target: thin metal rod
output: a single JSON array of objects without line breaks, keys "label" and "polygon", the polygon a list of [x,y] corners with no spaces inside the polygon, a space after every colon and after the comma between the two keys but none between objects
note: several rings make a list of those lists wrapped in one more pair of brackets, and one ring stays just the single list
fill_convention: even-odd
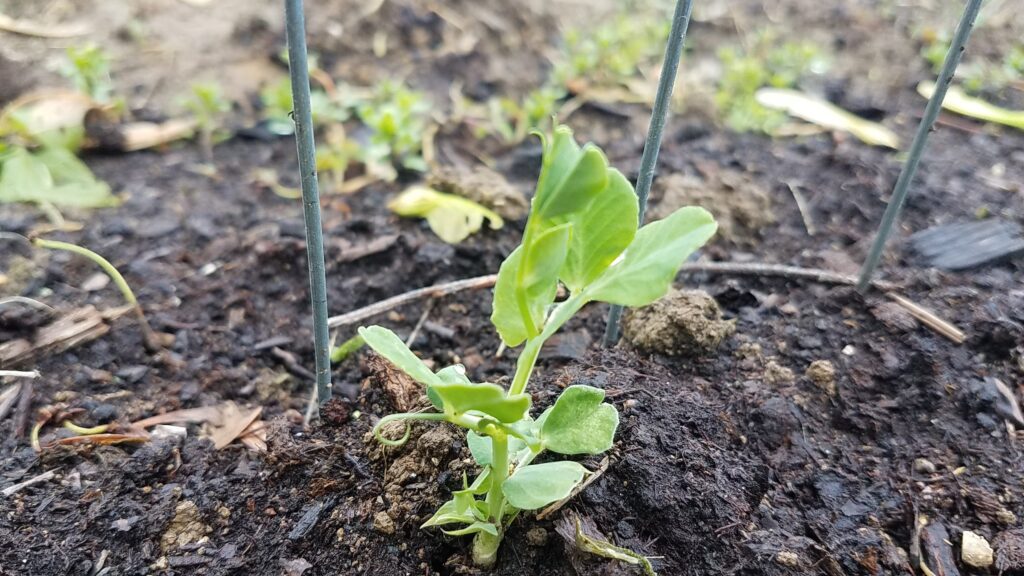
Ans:
[{"label": "thin metal rod", "polygon": [[330,361],[325,265],[318,184],[315,160],[315,146],[311,110],[303,0],[285,0],[286,16],[286,29],[293,102],[293,114],[302,192],[314,331],[316,382],[317,396],[321,404],[331,398]]},{"label": "thin metal rod", "polygon": [[[662,67],[656,96],[651,115],[648,132],[641,161],[641,166],[636,188],[639,205],[639,225],[643,225],[650,190],[654,175],[670,104],[692,10],[692,0],[677,0]],[[613,305],[610,309],[603,341],[604,346],[613,345],[619,339],[619,323],[622,312],[622,306]]]},{"label": "thin metal rod", "polygon": [[935,122],[948,88],[952,81],[982,4],[982,0],[969,0],[964,11],[938,77],[934,92],[928,102],[908,153],[907,160],[899,175],[890,201],[884,214],[869,254],[862,267],[857,286],[858,291],[864,292],[869,286],[871,279],[879,263],[887,241],[908,195],[909,188],[917,169],[928,138]]}]

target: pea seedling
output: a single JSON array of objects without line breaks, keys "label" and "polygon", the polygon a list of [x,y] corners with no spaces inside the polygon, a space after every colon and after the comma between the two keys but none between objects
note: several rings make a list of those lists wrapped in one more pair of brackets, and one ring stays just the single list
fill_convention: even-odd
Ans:
[{"label": "pea seedling", "polygon": [[[684,207],[668,217],[638,229],[638,201],[631,185],[619,171],[609,167],[603,152],[591,144],[580,149],[567,127],[558,127],[550,140],[544,140],[542,167],[522,242],[501,265],[494,292],[492,321],[504,343],[511,347],[524,344],[509,391],[494,383],[472,383],[461,366],[449,366],[435,373],[413,354],[393,332],[375,325],[358,331],[368,345],[422,385],[436,411],[393,414],[381,419],[373,433],[385,445],[400,445],[409,439],[409,428],[398,441],[384,437],[381,428],[390,422],[416,420],[449,422],[467,429],[467,443],[482,471],[471,484],[464,477],[463,486],[423,526],[441,526],[449,535],[475,535],[472,553],[475,564],[493,566],[506,527],[522,510],[535,510],[569,496],[589,472],[579,463],[567,460],[533,464],[545,450],[564,455],[599,454],[611,448],[619,417],[613,405],[603,403],[604,390],[584,385],[569,386],[551,407],[534,419],[529,415],[531,396],[525,391],[543,343],[588,302],[604,302],[627,306],[645,306],[664,295],[685,259],[713,235],[717,226],[709,212],[699,207]],[[559,281],[569,290],[569,298],[555,305]]]}]

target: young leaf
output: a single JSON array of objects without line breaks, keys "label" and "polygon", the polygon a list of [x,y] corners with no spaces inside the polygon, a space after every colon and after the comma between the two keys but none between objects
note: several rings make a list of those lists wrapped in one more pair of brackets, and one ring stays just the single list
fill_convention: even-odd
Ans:
[{"label": "young leaf", "polygon": [[[544,231],[533,241],[529,251],[523,245],[513,251],[500,267],[495,290],[491,320],[507,346],[517,346],[542,327],[547,306],[552,303],[557,292],[558,274],[565,260],[570,234],[570,224],[563,224]],[[528,254],[528,262],[523,262],[524,254]]]},{"label": "young leaf", "polygon": [[441,526],[449,524],[458,523],[471,524],[477,520],[468,508],[460,510],[463,506],[454,498],[446,502],[432,515],[432,517],[422,524],[421,528],[433,526]]},{"label": "young leaf", "polygon": [[625,177],[617,170],[608,168],[608,185],[591,203],[587,209],[573,214],[568,218],[572,228],[568,254],[559,277],[572,293],[577,293],[601,275],[632,241],[636,233],[638,218],[638,201],[633,188]]},{"label": "young leaf", "polygon": [[620,260],[614,264],[586,290],[587,299],[634,307],[647,305],[665,295],[680,267],[686,259],[716,233],[717,225],[709,212],[700,207],[683,207],[666,218],[647,225],[640,229],[633,241],[623,254]]},{"label": "young leaf", "polygon": [[42,192],[53,188],[53,178],[46,164],[25,150],[19,150],[6,159],[0,173],[0,201],[7,202],[15,202],[34,201],[38,200]]},{"label": "young leaf", "polygon": [[455,383],[439,383],[431,386],[443,404],[445,411],[451,410],[458,414],[474,411],[483,413],[493,417],[501,422],[514,422],[522,418],[530,407],[531,400],[529,395],[523,394],[506,396],[503,388],[495,384],[485,383],[477,384]]},{"label": "young leaf", "polygon": [[428,387],[428,395],[436,407],[441,408],[436,396],[431,393],[431,387],[444,383],[444,380],[430,370],[423,361],[414,355],[399,337],[389,330],[380,326],[360,327],[358,332],[371,348],[418,382]]},{"label": "young leaf", "polygon": [[555,462],[531,465],[516,470],[502,485],[502,490],[511,505],[522,510],[534,510],[567,497],[588,471],[577,462],[567,461]]},{"label": "young leaf", "polygon": [[485,532],[493,536],[498,537],[498,532],[497,528],[493,523],[487,522],[481,522],[477,521],[464,528],[456,530],[443,530],[447,535],[457,536],[473,534],[480,532]]},{"label": "young leaf", "polygon": [[545,419],[541,432],[541,437],[545,448],[561,454],[599,454],[611,448],[614,436],[619,420],[618,412],[613,405],[603,403],[605,392],[600,389],[583,385],[575,385],[567,388],[559,397]]},{"label": "young leaf", "polygon": [[460,242],[473,233],[479,231],[485,218],[492,229],[500,229],[503,225],[503,221],[499,215],[475,202],[459,196],[439,192],[425,186],[414,186],[407,189],[388,204],[389,209],[401,216],[425,218],[433,231],[444,241],[452,244]]},{"label": "young leaf", "polygon": [[557,128],[550,146],[546,142],[542,162],[542,168],[530,216],[547,220],[585,209],[589,202],[607,186],[607,162],[602,152],[594,146],[589,145],[581,149],[575,141],[569,127],[562,126]]}]

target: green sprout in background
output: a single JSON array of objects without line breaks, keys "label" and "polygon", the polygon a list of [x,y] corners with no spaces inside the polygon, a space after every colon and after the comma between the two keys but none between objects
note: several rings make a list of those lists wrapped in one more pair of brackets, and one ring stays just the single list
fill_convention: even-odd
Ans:
[{"label": "green sprout in background", "polygon": [[766,32],[758,35],[750,49],[730,47],[719,51],[722,72],[715,95],[715,102],[720,116],[730,129],[741,132],[757,132],[770,133],[785,122],[787,116],[782,112],[766,108],[757,102],[755,94],[762,87],[785,88],[795,88],[807,75],[821,73],[828,67],[818,47],[811,43],[786,41],[780,44],[776,42],[774,34]]},{"label": "green sprout in background", "polygon": [[182,105],[191,112],[195,119],[199,135],[199,142],[204,161],[209,164],[213,164],[213,148],[216,138],[216,132],[220,129],[224,116],[231,108],[231,103],[224,98],[220,85],[213,83],[197,83],[192,85],[190,95],[183,100]]},{"label": "green sprout in background", "polygon": [[356,115],[370,131],[366,155],[367,162],[422,172],[427,170],[427,165],[422,156],[423,141],[428,122],[431,105],[427,95],[391,81],[384,81],[376,86],[372,95],[355,106]]},{"label": "green sprout in background", "polygon": [[[580,149],[568,128],[559,126],[551,139],[544,140],[542,167],[522,242],[501,264],[494,292],[492,322],[507,347],[524,346],[509,390],[494,383],[473,383],[460,365],[450,366],[435,372],[411,352],[396,334],[378,325],[358,330],[366,344],[424,386],[435,411],[394,414],[381,419],[374,428],[376,438],[387,445],[400,445],[409,439],[409,427],[398,440],[383,436],[389,422],[417,420],[449,422],[466,429],[469,448],[482,472],[471,482],[464,477],[462,487],[423,526],[440,526],[451,535],[474,535],[473,560],[484,568],[496,562],[499,546],[510,522],[523,511],[539,509],[569,497],[590,472],[571,459],[534,463],[545,451],[566,455],[596,455],[611,449],[619,418],[615,407],[604,402],[605,391],[584,384],[567,387],[552,406],[535,419],[530,416],[531,396],[526,390],[542,345],[589,302],[604,302],[627,306],[644,306],[665,295],[685,259],[713,235],[717,226],[708,211],[686,206],[664,219],[637,229],[639,206],[631,184],[619,171],[609,167],[603,152],[591,144]],[[556,305],[555,300],[560,282],[569,290],[569,297]]]},{"label": "green sprout in background", "polygon": [[111,59],[108,53],[101,47],[95,44],[68,47],[66,53],[67,59],[60,70],[63,75],[71,80],[77,90],[87,95],[98,103],[110,103],[113,93],[113,86],[110,74],[111,66]]}]

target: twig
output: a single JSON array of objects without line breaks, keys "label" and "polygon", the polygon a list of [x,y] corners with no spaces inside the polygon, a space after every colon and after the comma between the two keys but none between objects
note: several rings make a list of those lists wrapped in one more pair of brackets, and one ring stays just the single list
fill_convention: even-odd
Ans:
[{"label": "twig", "polygon": [[321,404],[331,399],[330,351],[328,322],[326,280],[320,205],[315,156],[315,143],[313,129],[303,0],[285,0],[286,28],[290,75],[294,106],[293,114],[304,209],[304,216],[314,329],[314,339],[317,397]]},{"label": "twig", "polygon": [[537,520],[542,520],[548,516],[562,508],[566,503],[580,493],[607,471],[609,464],[609,457],[604,457],[599,466],[586,480],[574,488],[568,496],[552,504],[537,514]]},{"label": "twig", "polygon": [[0,491],[0,496],[9,497],[15,494],[25,488],[52,479],[56,473],[54,470],[50,470],[27,480],[11,486]]},{"label": "twig", "polygon": [[928,102],[924,113],[908,152],[907,160],[900,173],[894,188],[892,197],[884,214],[869,254],[862,267],[857,285],[858,290],[862,291],[866,289],[879,263],[887,240],[907,197],[910,184],[916,172],[928,138],[941,108],[941,104],[952,81],[982,4],[982,0],[968,0],[960,21],[938,77],[934,92]]},{"label": "twig", "polygon": [[15,413],[14,428],[14,438],[21,438],[24,434],[28,421],[34,389],[34,380],[25,380],[21,387],[17,408]]},{"label": "twig", "polygon": [[937,333],[958,344],[962,344],[966,339],[965,333],[950,323],[940,318],[932,312],[915,303],[904,297],[893,292],[887,292],[887,295],[925,325]]},{"label": "twig", "polygon": [[[683,264],[680,273],[696,273],[768,276],[801,279],[827,284],[856,286],[858,278],[826,270],[774,264],[721,262],[693,262]],[[330,327],[350,325],[420,299],[430,297],[434,298],[454,294],[464,290],[491,288],[495,283],[498,275],[486,275],[417,289],[329,319]],[[933,313],[903,298],[898,298],[891,294],[896,302],[904,306],[924,324],[957,343],[956,334],[963,334],[956,327],[940,319]],[[872,279],[871,286],[888,293],[898,288],[894,283]],[[912,310],[904,302],[917,309]]]},{"label": "twig", "polygon": [[11,296],[13,297],[0,298],[0,307],[10,304],[21,304],[42,310],[52,313],[56,310],[45,303],[30,298],[19,296]]},{"label": "twig", "polygon": [[0,377],[24,378],[28,378],[33,379],[38,378],[41,374],[37,371],[26,371],[4,370],[0,370]]},{"label": "twig", "polygon": [[22,386],[20,383],[9,387],[2,392],[0,392],[0,421],[4,420],[17,400]]},{"label": "twig", "polygon": [[344,314],[328,318],[328,326],[332,328],[354,324],[371,317],[391,310],[402,305],[428,297],[436,298],[457,293],[464,290],[490,288],[496,283],[497,274],[494,274],[430,286],[410,291]]},{"label": "twig", "polygon": [[[649,194],[655,171],[666,121],[692,10],[692,0],[676,0],[676,5],[664,57],[656,95],[644,148],[636,190],[639,203],[638,222],[642,227]],[[613,344],[619,339],[619,322],[622,312],[622,306],[612,305],[610,309],[603,341],[605,347]]]},{"label": "twig", "polygon": [[419,334],[431,311],[435,301],[434,299],[429,299],[417,323],[405,343],[406,347],[411,347]]}]

